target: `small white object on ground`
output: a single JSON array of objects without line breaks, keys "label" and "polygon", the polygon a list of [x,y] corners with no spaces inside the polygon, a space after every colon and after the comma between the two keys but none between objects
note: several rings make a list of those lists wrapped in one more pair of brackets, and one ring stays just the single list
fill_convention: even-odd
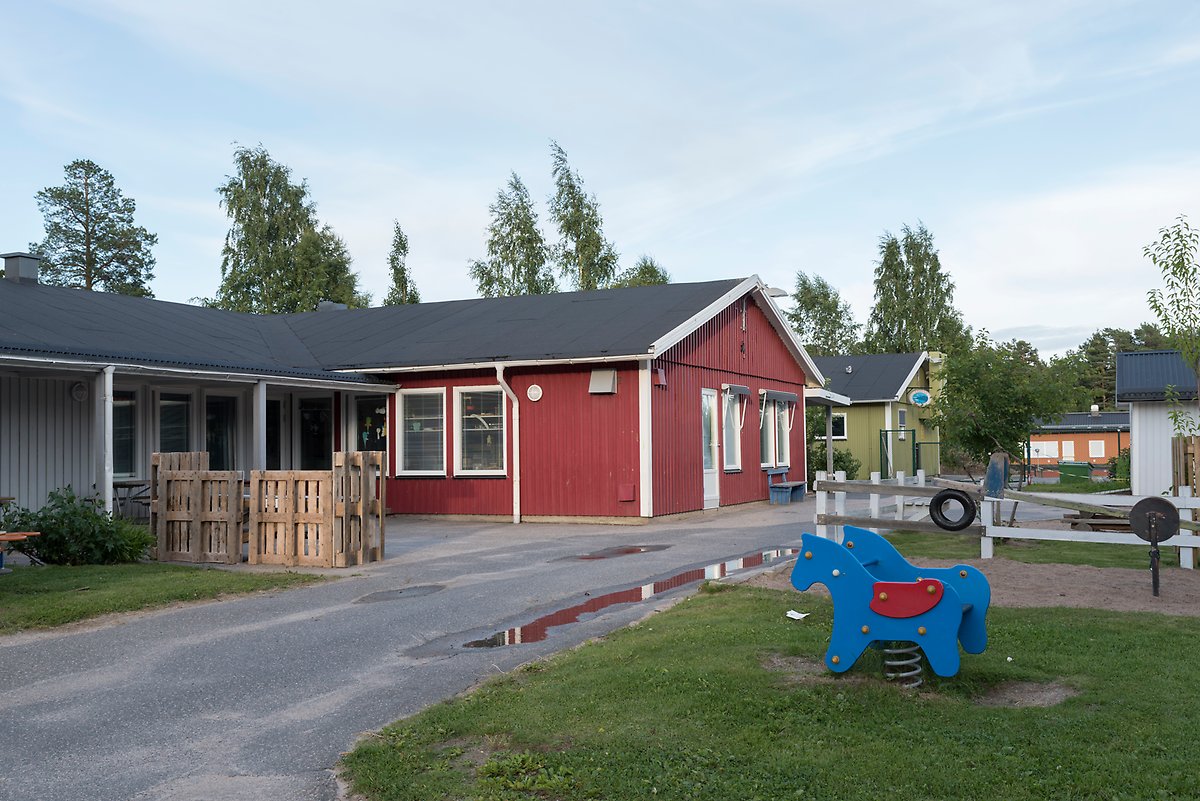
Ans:
[{"label": "small white object on ground", "polygon": [[789,610],[786,613],[786,617],[795,620],[801,620],[808,616],[811,613],[801,613],[794,610]]}]

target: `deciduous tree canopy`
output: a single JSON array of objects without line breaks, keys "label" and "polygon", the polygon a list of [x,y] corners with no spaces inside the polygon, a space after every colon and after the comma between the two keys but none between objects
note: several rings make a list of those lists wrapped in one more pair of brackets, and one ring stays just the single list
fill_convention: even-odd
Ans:
[{"label": "deciduous tree canopy", "polygon": [[792,309],[786,313],[801,342],[809,352],[815,355],[830,355],[850,353],[855,350],[859,326],[854,320],[849,304],[824,278],[798,271],[796,277]]},{"label": "deciduous tree canopy", "polygon": [[611,286],[615,288],[620,287],[630,287],[669,284],[671,280],[669,273],[650,256],[642,255],[633,267],[629,268],[616,277]]},{"label": "deciduous tree canopy", "polygon": [[409,272],[406,261],[409,250],[408,239],[398,222],[394,220],[394,228],[392,246],[387,258],[391,280],[389,291],[384,301],[384,305],[394,305],[415,304],[421,302],[420,294]]},{"label": "deciduous tree canopy", "polygon": [[551,146],[555,192],[550,201],[550,212],[559,232],[559,240],[553,249],[553,256],[564,279],[576,290],[592,290],[609,286],[616,276],[618,256],[612,245],[603,236],[601,216],[596,198],[585,191],[581,176],[570,168],[565,151],[553,140]]},{"label": "deciduous tree canopy", "polygon": [[485,297],[493,297],[552,293],[558,291],[555,279],[547,264],[548,249],[538,225],[537,215],[527,189],[515,172],[510,177],[507,186],[499,191],[496,200],[490,207],[492,218],[488,228],[487,259],[470,262],[469,270],[480,294]]}]

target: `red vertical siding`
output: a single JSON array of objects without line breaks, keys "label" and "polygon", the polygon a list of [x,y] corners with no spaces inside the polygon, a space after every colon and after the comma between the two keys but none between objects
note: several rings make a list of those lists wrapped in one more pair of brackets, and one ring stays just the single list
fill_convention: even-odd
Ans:
[{"label": "red vertical siding", "polygon": [[[592,365],[534,368],[509,369],[504,376],[519,399],[521,418],[521,510],[523,516],[638,516],[639,509],[638,373],[635,365],[595,367],[617,370],[617,393],[593,396],[588,391]],[[446,477],[408,477],[393,471],[388,490],[389,509],[394,513],[507,515],[512,513],[513,439],[514,422],[511,402],[506,401],[507,419],[508,476],[501,477],[454,477],[453,388],[459,386],[497,385],[495,372],[426,374],[400,379],[403,388],[446,388]],[[536,402],[527,399],[528,387],[536,383],[542,388],[542,397]],[[401,436],[402,427],[397,408],[393,407],[396,437]],[[390,458],[395,465],[395,442],[389,441]]]},{"label": "red vertical siding", "polygon": [[720,461],[719,481],[721,506],[767,499],[767,479],[759,462],[759,388],[789,392],[799,395],[790,441],[791,464],[788,480],[805,480],[803,394],[805,374],[763,312],[748,296],[727,308],[653,362],[655,367],[665,371],[666,386],[652,389],[654,512],[655,516],[702,509],[703,505],[703,480],[701,444],[701,388],[720,389],[722,383],[747,385],[751,391],[741,434],[742,466],[739,472],[724,472],[723,415],[719,425]]},{"label": "red vertical siding", "polygon": [[[511,405],[506,399],[507,421],[506,443],[509,472],[508,476],[459,478],[454,477],[454,428],[453,421],[454,387],[497,385],[494,371],[432,374],[401,378],[398,382],[403,388],[446,388],[445,403],[446,449],[444,454],[446,473],[444,477],[409,477],[394,471],[388,485],[388,508],[394,514],[483,514],[492,515],[512,513],[512,470]],[[395,462],[396,441],[402,434],[402,421],[396,416],[395,436],[389,439],[390,458]]]},{"label": "red vertical siding", "polygon": [[[530,371],[514,369],[508,380],[520,400],[522,435],[522,514],[531,515],[638,516],[639,510],[637,487],[639,479],[638,374],[635,365],[588,365]],[[617,370],[617,390],[615,394],[588,394],[592,368]],[[527,399],[527,389],[536,382],[542,389],[542,398],[535,403]]]}]

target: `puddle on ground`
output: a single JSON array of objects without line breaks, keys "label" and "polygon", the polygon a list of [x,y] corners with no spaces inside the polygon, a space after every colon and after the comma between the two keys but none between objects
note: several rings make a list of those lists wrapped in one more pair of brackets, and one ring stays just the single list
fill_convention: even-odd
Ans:
[{"label": "puddle on ground", "polygon": [[410,587],[379,591],[362,596],[352,602],[356,604],[372,603],[420,597],[432,594],[444,589],[444,585],[430,584],[432,585],[417,585]]},{"label": "puddle on ground", "polygon": [[671,545],[633,545],[631,546],[616,546],[604,549],[587,554],[563,557],[554,561],[589,560],[599,560],[634,554],[666,550]]},{"label": "puddle on ground", "polygon": [[578,622],[582,615],[595,613],[614,605],[641,602],[686,585],[708,579],[719,579],[738,571],[760,566],[799,553],[795,547],[768,550],[702,567],[687,570],[663,580],[590,598],[582,603],[544,615],[529,623],[498,632],[488,637],[464,643],[465,648],[488,648],[544,641],[553,627]]}]

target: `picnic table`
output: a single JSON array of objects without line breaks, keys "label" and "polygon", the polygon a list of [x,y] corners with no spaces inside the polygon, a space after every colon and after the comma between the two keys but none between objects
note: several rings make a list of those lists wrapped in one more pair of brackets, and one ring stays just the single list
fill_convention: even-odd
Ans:
[{"label": "picnic table", "polygon": [[6,573],[10,573],[11,569],[4,567],[4,559],[8,546],[12,543],[24,541],[32,537],[40,536],[40,532],[8,532],[0,531],[0,543],[3,543],[3,547],[0,547],[0,574]]}]

